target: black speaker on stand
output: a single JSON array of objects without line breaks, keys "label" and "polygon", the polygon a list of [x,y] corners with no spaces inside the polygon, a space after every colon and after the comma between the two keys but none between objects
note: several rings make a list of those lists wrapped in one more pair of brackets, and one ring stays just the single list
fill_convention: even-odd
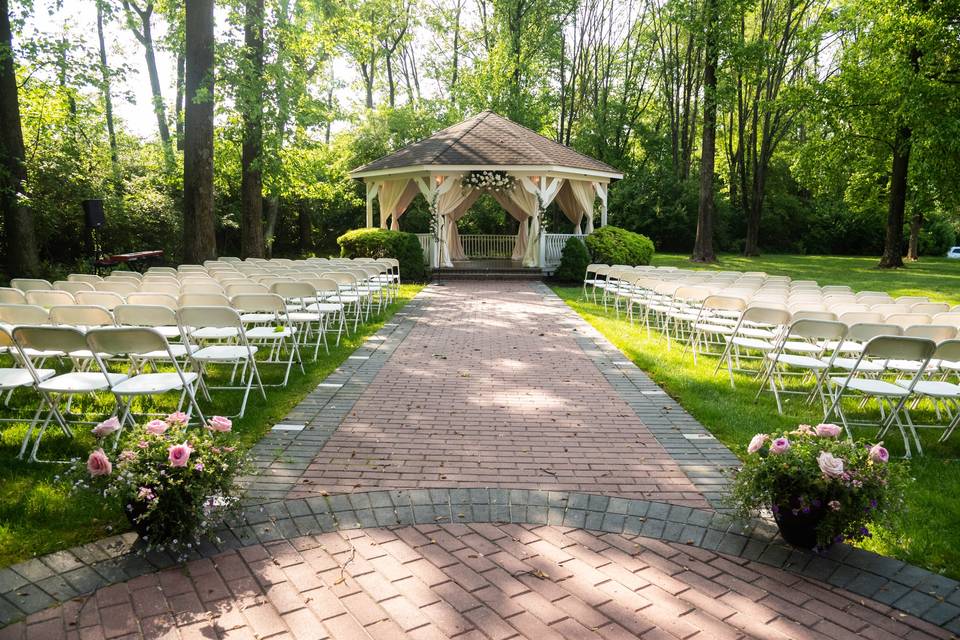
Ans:
[{"label": "black speaker on stand", "polygon": [[105,224],[105,214],[102,199],[87,199],[82,202],[86,232],[87,253],[92,257],[94,268],[96,271],[96,266],[101,257],[102,251],[99,234],[99,228]]}]

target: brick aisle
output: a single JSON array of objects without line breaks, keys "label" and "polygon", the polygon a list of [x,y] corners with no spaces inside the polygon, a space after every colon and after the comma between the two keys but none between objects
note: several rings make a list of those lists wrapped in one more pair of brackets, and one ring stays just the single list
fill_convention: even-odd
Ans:
[{"label": "brick aisle", "polygon": [[483,487],[570,490],[666,502],[704,508],[709,506],[659,443],[576,343],[576,334],[559,324],[572,310],[546,304],[530,284],[519,282],[459,282],[432,289],[421,317],[288,496],[305,497],[319,492],[344,493],[378,488]]},{"label": "brick aisle", "polygon": [[951,636],[939,628],[837,589],[759,564],[674,543],[552,527],[476,524],[408,527],[341,532],[247,548],[101,589],[96,595],[35,614],[26,621],[0,631],[0,640],[123,638],[336,639],[412,639],[503,640],[516,637],[543,640],[710,638],[946,638]]}]

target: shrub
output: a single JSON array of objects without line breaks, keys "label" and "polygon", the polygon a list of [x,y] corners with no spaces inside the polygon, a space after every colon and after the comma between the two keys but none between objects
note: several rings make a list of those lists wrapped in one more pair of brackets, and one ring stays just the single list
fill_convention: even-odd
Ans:
[{"label": "shrub", "polygon": [[650,265],[654,252],[654,245],[648,237],[613,226],[606,226],[595,231],[586,238],[586,245],[589,250],[593,263],[631,265]]},{"label": "shrub", "polygon": [[337,241],[341,249],[341,256],[349,258],[361,257],[380,258],[394,258],[400,261],[401,281],[424,281],[426,277],[423,252],[417,236],[411,233],[374,228],[364,228],[349,231],[339,237]]},{"label": "shrub", "polygon": [[584,277],[585,271],[590,262],[590,255],[582,237],[574,236],[567,240],[562,251],[560,265],[553,274],[555,279],[565,282],[580,282]]}]

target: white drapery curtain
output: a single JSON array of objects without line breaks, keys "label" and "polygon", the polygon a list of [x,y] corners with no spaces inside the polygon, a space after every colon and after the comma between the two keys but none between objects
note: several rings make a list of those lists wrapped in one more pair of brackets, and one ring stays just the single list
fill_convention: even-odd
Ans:
[{"label": "white drapery curtain", "polygon": [[414,180],[410,180],[395,206],[391,216],[391,230],[400,230],[399,222],[399,218],[402,217],[414,198],[420,193],[420,189]]},{"label": "white drapery curtain", "polygon": [[[503,193],[493,192],[494,198],[516,218],[520,221],[520,227],[512,256],[513,260],[522,260],[524,266],[532,267],[537,265],[538,257],[538,244],[530,241],[539,237],[539,202],[536,194],[529,191],[522,182],[518,181],[515,187],[510,191]],[[522,218],[517,214],[522,214]]]},{"label": "white drapery curtain", "polygon": [[[526,250],[528,238],[528,227],[529,215],[517,204],[513,201],[508,193],[504,192],[492,192],[490,195],[513,217],[519,222],[519,227],[511,257],[512,260],[521,261]],[[514,190],[523,188],[518,186]]]},{"label": "white drapery curtain", "polygon": [[409,181],[407,178],[400,180],[388,180],[381,183],[378,191],[380,218],[380,224],[381,228],[387,228],[387,220],[389,216],[394,215],[397,207]]},{"label": "white drapery curtain", "polygon": [[439,187],[436,208],[439,215],[443,221],[443,241],[441,262],[444,267],[452,268],[452,259],[460,260],[465,257],[455,222],[465,214],[469,207],[470,202],[467,206],[463,206],[474,191],[471,187],[465,187],[457,176],[446,176]]},{"label": "white drapery curtain", "polygon": [[593,233],[593,205],[596,194],[594,182],[575,180],[566,180],[557,193],[556,200],[560,208],[575,226],[575,235],[581,235],[582,222],[585,216],[587,220],[587,233]]}]

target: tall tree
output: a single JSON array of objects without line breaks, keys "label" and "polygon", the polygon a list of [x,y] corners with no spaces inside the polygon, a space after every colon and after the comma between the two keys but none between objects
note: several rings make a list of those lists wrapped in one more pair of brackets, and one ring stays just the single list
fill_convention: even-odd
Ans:
[{"label": "tall tree", "polygon": [[240,105],[243,124],[243,135],[241,159],[241,253],[243,257],[264,257],[262,156],[263,136],[262,121],[263,117],[264,25],[264,0],[245,0],[243,77],[240,92]]},{"label": "tall tree", "polygon": [[96,0],[97,20],[97,29],[102,87],[104,102],[105,117],[111,154],[111,160],[115,177],[118,170],[118,152],[113,113],[110,70],[108,63],[104,32],[104,20],[105,4],[103,0]]},{"label": "tall tree", "polygon": [[213,181],[214,155],[214,0],[186,0],[185,39],[186,49],[185,74],[184,173],[184,217],[183,221],[184,243],[184,262],[199,263],[216,257],[216,240]]},{"label": "tall tree", "polygon": [[704,21],[705,35],[703,81],[704,95],[703,122],[699,187],[698,221],[695,244],[691,260],[695,262],[714,262],[716,258],[713,245],[713,227],[715,211],[714,192],[714,175],[716,147],[717,109],[717,69],[719,53],[718,33],[719,29],[718,0],[705,0],[704,11]]},{"label": "tall tree", "polygon": [[6,266],[10,276],[34,276],[39,274],[39,260],[32,213],[24,202],[24,187],[27,177],[18,95],[18,88],[8,0],[0,0],[0,208],[2,208],[6,243]]},{"label": "tall tree", "polygon": [[[158,72],[152,28],[152,18],[154,10],[154,0],[147,0],[142,8],[138,4],[138,0],[123,0],[123,5],[127,13],[129,27],[131,31],[144,48],[145,59],[151,90],[153,111],[157,120],[158,130],[165,154],[167,154],[168,166],[172,166],[172,153],[170,135]],[[139,20],[139,29],[133,17],[134,12]],[[188,9],[192,2],[187,2]]]}]

